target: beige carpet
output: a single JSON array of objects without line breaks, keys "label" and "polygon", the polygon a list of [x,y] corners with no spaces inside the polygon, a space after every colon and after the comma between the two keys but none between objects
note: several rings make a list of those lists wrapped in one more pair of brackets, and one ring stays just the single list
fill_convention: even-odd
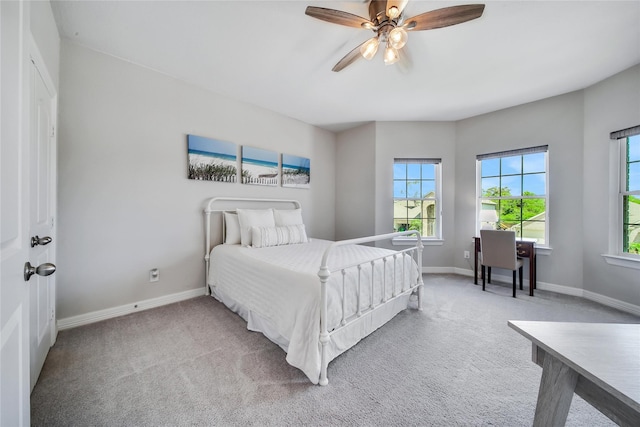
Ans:
[{"label": "beige carpet", "polygon": [[[32,396],[32,425],[37,426],[387,426],[531,426],[542,368],[530,362],[531,343],[507,326],[507,319],[640,323],[640,318],[581,299],[540,291],[532,299],[526,291],[518,291],[518,299],[512,299],[510,285],[489,284],[485,293],[467,277],[451,275],[425,275],[425,310],[420,312],[409,309],[328,365],[329,386],[312,386],[301,372],[286,363],[283,351],[258,333],[248,332],[242,319],[208,296],[60,332],[47,360]],[[570,410],[567,426],[608,426],[614,423],[576,396]]]}]

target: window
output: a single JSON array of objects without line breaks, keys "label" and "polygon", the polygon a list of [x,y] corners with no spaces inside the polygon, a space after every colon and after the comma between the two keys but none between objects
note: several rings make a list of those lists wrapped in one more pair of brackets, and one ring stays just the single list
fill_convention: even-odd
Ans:
[{"label": "window", "polygon": [[393,180],[394,220],[394,231],[418,230],[423,238],[440,238],[440,175],[441,159],[394,159]]},{"label": "window", "polygon": [[626,138],[622,138],[620,142],[622,155],[621,156],[621,170],[619,198],[621,204],[622,220],[622,252],[626,254],[633,254],[640,255],[640,133]]},{"label": "window", "polygon": [[609,211],[613,220],[612,225],[609,229],[609,244],[608,253],[602,255],[608,264],[635,269],[640,269],[640,126],[636,126],[610,133],[610,139],[617,142],[610,146],[610,176]]},{"label": "window", "polygon": [[490,228],[508,230],[513,230],[519,238],[535,239],[537,244],[544,245],[548,244],[548,225],[546,213],[548,208],[547,185],[547,146],[540,146],[531,148],[488,154],[477,156],[478,186],[477,192],[478,196],[477,217],[478,228]]}]

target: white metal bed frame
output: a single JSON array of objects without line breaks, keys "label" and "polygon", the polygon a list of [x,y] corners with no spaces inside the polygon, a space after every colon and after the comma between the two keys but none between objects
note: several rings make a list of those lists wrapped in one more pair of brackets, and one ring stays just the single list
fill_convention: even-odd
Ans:
[{"label": "white metal bed frame", "polygon": [[[328,385],[327,368],[328,364],[327,345],[330,341],[332,334],[351,323],[365,318],[384,305],[406,295],[417,295],[418,310],[422,310],[423,283],[422,276],[422,256],[423,246],[419,231],[412,231],[399,232],[333,242],[324,252],[318,273],[321,289],[320,323],[319,340],[321,344],[321,369],[319,385]],[[344,266],[332,270],[328,265],[327,261],[330,253],[337,247],[341,246],[376,242],[411,235],[416,236],[416,245],[389,255],[379,257],[362,263]],[[223,202],[285,204],[291,204],[294,208],[300,208],[301,204],[297,200],[279,199],[262,199],[227,197],[215,197],[208,200],[204,209],[205,225],[205,291],[207,295],[211,292],[208,286],[211,245],[211,213],[231,212],[235,209],[215,209],[215,205]],[[338,272],[342,273],[343,293],[342,319],[340,325],[331,331],[327,331],[327,283],[331,275]],[[362,269],[371,266],[371,278],[373,282],[374,262],[379,260],[383,261],[383,288],[381,301],[374,301],[372,292],[369,306],[363,312],[360,298],[361,288],[360,273]],[[344,315],[346,311],[344,294],[345,290],[344,279],[346,271],[352,269],[357,269],[358,273],[357,306],[357,314],[348,318]],[[418,272],[415,283],[411,282],[411,272],[407,277],[403,261],[401,270],[402,286],[400,290],[395,289],[397,271],[396,264],[397,257],[411,256],[417,267]],[[393,286],[391,299],[386,297],[386,275],[387,263],[391,258],[393,262]],[[222,239],[224,242],[224,215],[222,215],[223,227]],[[408,280],[408,288],[403,287]]]}]

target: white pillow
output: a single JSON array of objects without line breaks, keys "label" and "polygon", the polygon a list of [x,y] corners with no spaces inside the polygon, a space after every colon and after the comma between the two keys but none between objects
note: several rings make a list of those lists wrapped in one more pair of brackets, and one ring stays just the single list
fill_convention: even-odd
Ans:
[{"label": "white pillow", "polygon": [[275,227],[275,222],[273,213],[273,209],[237,209],[237,211],[240,229],[241,242],[242,246],[251,246],[252,240],[251,227]]},{"label": "white pillow", "polygon": [[224,244],[241,244],[241,237],[239,221],[237,214],[228,212],[224,212],[225,232],[225,239]]},{"label": "white pillow", "polygon": [[276,226],[281,226],[296,225],[303,224],[301,209],[297,208],[292,210],[274,210],[274,217]]},{"label": "white pillow", "polygon": [[298,224],[298,225],[267,227],[252,227],[252,246],[257,248],[292,244],[305,243],[308,241],[304,224]]}]

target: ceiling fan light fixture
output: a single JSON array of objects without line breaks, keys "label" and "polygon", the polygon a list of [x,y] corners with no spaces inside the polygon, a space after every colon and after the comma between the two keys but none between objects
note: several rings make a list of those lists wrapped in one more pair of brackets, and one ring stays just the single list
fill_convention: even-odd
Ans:
[{"label": "ceiling fan light fixture", "polygon": [[408,0],[387,0],[385,1],[381,1],[376,3],[385,3],[386,15],[392,20],[399,18],[405,8],[406,4],[407,4]]},{"label": "ceiling fan light fixture", "polygon": [[371,30],[375,33],[374,37],[367,40],[351,50],[335,64],[332,71],[337,72],[348,66],[361,57],[370,60],[376,55],[380,44],[385,44],[383,56],[385,65],[390,65],[399,61],[400,50],[406,45],[409,31],[421,31],[437,29],[459,24],[482,17],[485,8],[485,4],[471,4],[451,6],[433,10],[416,15],[409,18],[405,18],[405,10],[408,0],[367,0],[369,12],[367,19],[363,17],[339,10],[313,6],[307,6],[305,14],[314,18],[332,23],[349,27]]},{"label": "ceiling fan light fixture", "polygon": [[408,35],[404,28],[400,27],[397,27],[389,32],[388,40],[390,45],[395,49],[399,49],[403,48],[406,44],[408,37]]},{"label": "ceiling fan light fixture", "polygon": [[373,23],[369,22],[363,22],[361,25],[361,27],[365,29],[372,30],[374,29],[374,27]]},{"label": "ceiling fan light fixture", "polygon": [[373,37],[365,42],[360,48],[360,53],[365,59],[370,60],[374,57],[377,52],[379,44],[379,41],[377,37]]},{"label": "ceiling fan light fixture", "polygon": [[389,45],[387,45],[387,46],[384,53],[384,61],[385,65],[391,65],[395,63],[399,60],[399,54],[397,49]]},{"label": "ceiling fan light fixture", "polygon": [[401,12],[399,8],[395,5],[388,8],[387,12],[387,16],[391,19],[395,19],[399,16]]}]

